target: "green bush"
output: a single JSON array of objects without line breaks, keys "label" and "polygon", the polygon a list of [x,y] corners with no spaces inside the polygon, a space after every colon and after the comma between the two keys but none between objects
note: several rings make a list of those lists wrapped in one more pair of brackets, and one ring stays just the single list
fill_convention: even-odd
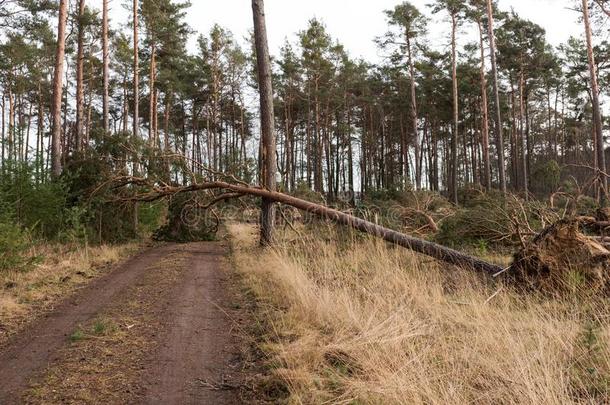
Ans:
[{"label": "green bush", "polygon": [[439,232],[436,236],[436,240],[443,244],[451,246],[468,246],[479,247],[483,244],[498,246],[503,245],[508,246],[519,242],[519,235],[517,231],[517,224],[519,224],[519,230],[524,233],[529,232],[530,229],[536,232],[541,231],[543,222],[541,218],[544,216],[547,223],[556,218],[554,213],[542,203],[535,201],[526,202],[515,197],[504,198],[498,195],[488,194],[490,195],[480,194],[479,196],[471,198],[467,206],[459,209],[452,215],[442,221]]},{"label": "green bush", "polygon": [[146,235],[149,235],[159,228],[167,210],[167,203],[165,200],[161,200],[150,203],[140,203],[138,207],[138,216],[139,228],[141,232]]},{"label": "green bush", "polygon": [[10,214],[11,219],[17,223],[29,229],[37,236],[51,239],[56,237],[63,226],[64,212],[67,201],[67,191],[64,183],[59,181],[48,181],[44,183],[37,179],[32,166],[21,165],[12,173],[0,178],[0,202],[1,212]]},{"label": "green bush", "polygon": [[215,220],[210,218],[210,210],[204,211],[198,208],[197,199],[197,194],[177,194],[170,199],[168,207],[167,222],[153,233],[153,240],[177,242],[182,243],[194,241],[206,241],[215,239],[218,224]]},{"label": "green bush", "polygon": [[[128,197],[131,191],[127,189],[117,191],[102,186],[107,179],[111,178],[117,168],[110,162],[94,155],[90,157],[84,156],[75,156],[65,168],[62,180],[67,190],[67,196],[64,226],[69,234],[76,232],[83,238],[100,243],[106,242],[115,243],[123,242],[137,237],[137,231],[134,226],[135,213],[134,203],[123,203],[119,201],[120,197]],[[78,211],[78,219],[73,215]],[[110,202],[116,198],[117,202]]]},{"label": "green bush", "polygon": [[31,246],[31,239],[29,233],[21,228],[18,224],[5,217],[0,219],[0,271],[24,271],[28,269],[33,262],[33,258],[28,255],[28,251]]}]

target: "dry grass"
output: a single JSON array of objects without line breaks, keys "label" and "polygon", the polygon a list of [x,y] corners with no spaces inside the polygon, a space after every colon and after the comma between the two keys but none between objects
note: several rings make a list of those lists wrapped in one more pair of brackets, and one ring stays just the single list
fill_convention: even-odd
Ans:
[{"label": "dry grass", "polygon": [[52,308],[57,301],[67,295],[81,285],[102,273],[113,264],[137,250],[139,247],[136,243],[116,246],[105,245],[86,248],[63,245],[38,245],[32,248],[31,255],[39,257],[39,262],[29,271],[16,271],[0,272],[0,344],[40,313]]},{"label": "dry grass", "polygon": [[[271,359],[273,373],[287,384],[291,394],[289,403],[377,404],[396,403],[457,404],[474,403],[529,404],[606,403],[610,401],[610,339],[609,307],[603,302],[555,299],[521,294],[465,271],[445,268],[426,259],[376,241],[340,235],[341,244],[334,243],[335,235],[324,232],[325,241],[320,238],[281,243],[264,256],[257,247],[255,229],[247,225],[235,224],[229,227],[233,241],[235,263],[258,298],[266,334],[262,347]],[[289,239],[283,234],[280,241]]]}]

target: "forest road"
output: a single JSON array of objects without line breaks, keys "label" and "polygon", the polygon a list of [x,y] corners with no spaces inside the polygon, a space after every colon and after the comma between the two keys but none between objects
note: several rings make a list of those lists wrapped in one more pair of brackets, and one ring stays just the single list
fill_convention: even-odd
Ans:
[{"label": "forest road", "polygon": [[[226,404],[241,403],[240,393],[243,345],[235,321],[242,314],[236,313],[231,275],[225,256],[229,249],[224,241],[182,244],[167,244],[148,249],[125,262],[110,273],[92,282],[13,338],[0,352],[0,405],[27,403],[131,403],[154,404]],[[112,331],[95,336],[101,329],[99,319],[113,326]],[[74,338],[76,329],[82,331]]]}]

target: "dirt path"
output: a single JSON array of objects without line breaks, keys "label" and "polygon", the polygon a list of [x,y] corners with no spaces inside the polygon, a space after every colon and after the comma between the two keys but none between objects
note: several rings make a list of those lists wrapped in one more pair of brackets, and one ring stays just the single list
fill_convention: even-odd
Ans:
[{"label": "dirt path", "polygon": [[234,350],[238,343],[233,333],[228,311],[230,303],[227,296],[226,285],[226,272],[219,271],[226,251],[220,244],[189,245],[188,250],[192,259],[191,272],[178,284],[169,309],[165,314],[166,336],[162,339],[163,343],[156,358],[150,364],[151,376],[145,404],[229,404],[238,403],[235,378],[240,366],[239,351]]},{"label": "dirt path", "polygon": [[61,304],[46,317],[13,338],[0,354],[0,404],[27,403],[72,403],[225,404],[240,403],[240,389],[243,379],[240,342],[235,330],[232,289],[224,257],[227,251],[226,245],[219,242],[155,247],[136,256],[109,274],[95,281]]}]

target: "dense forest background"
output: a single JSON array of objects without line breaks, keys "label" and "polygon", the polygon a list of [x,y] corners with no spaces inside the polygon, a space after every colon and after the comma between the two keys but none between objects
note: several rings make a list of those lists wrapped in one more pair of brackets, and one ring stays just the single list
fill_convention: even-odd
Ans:
[{"label": "dense forest background", "polygon": [[[407,1],[386,12],[387,28],[375,40],[385,58],[378,64],[352,58],[343,46],[328,34],[323,21],[315,19],[289,38],[273,60],[278,186],[283,192],[314,192],[330,203],[341,201],[355,206],[367,196],[382,196],[405,190],[431,190],[456,203],[465,203],[472,190],[510,192],[540,200],[575,189],[593,199],[605,200],[605,134],[608,124],[598,104],[608,96],[610,46],[606,39],[610,5],[606,0],[565,2],[583,26],[582,34],[556,47],[550,45],[542,27],[486,0],[435,0],[430,11],[444,15],[452,30],[445,47],[430,43],[427,17]],[[258,113],[252,102],[257,86],[253,39],[239,39],[218,24],[197,38],[197,52],[188,52],[187,43],[195,33],[184,21],[190,3],[172,0],[136,0],[123,3],[131,15],[119,31],[108,29],[108,2],[98,11],[85,1],[1,0],[0,5],[0,71],[1,117],[0,222],[48,237],[71,237],[79,233],[98,240],[117,240],[131,235],[155,218],[155,205],[137,210],[134,204],[107,204],[108,189],[91,195],[105,180],[126,175],[145,176],[169,184],[186,185],[194,179],[228,173],[249,183],[258,183],[259,135]],[[460,47],[462,34],[478,40]]]}]

